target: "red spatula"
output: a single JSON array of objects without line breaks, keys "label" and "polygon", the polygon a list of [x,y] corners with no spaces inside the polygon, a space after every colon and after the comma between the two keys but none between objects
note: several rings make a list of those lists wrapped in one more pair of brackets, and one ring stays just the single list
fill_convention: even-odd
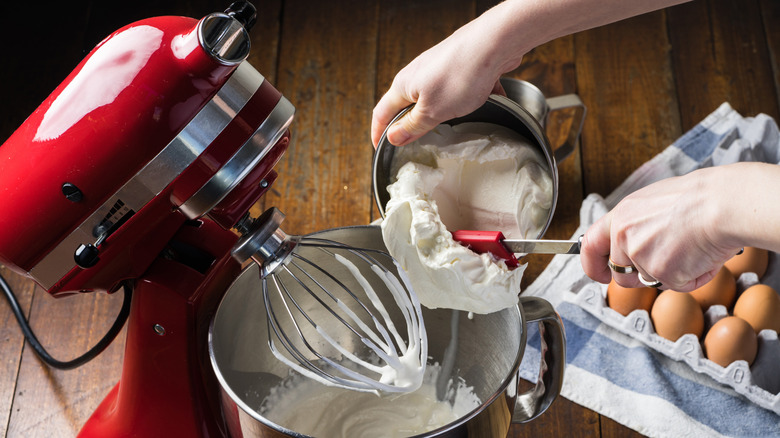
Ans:
[{"label": "red spatula", "polygon": [[490,253],[506,262],[507,266],[516,267],[520,264],[514,254],[579,254],[581,237],[577,240],[506,239],[501,231],[464,230],[459,230],[452,233],[454,239],[478,253]]}]

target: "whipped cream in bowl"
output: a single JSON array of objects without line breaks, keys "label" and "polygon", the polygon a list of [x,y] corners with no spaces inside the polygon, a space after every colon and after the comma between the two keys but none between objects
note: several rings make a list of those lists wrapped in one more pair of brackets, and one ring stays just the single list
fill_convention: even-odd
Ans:
[{"label": "whipped cream in bowl", "polygon": [[481,114],[441,125],[412,144],[402,147],[380,142],[374,161],[374,192],[384,218],[381,224],[385,243],[390,253],[408,273],[413,287],[423,305],[430,308],[449,308],[483,314],[497,311],[517,303],[524,266],[512,269],[490,254],[477,254],[453,239],[451,232],[462,229],[501,231],[506,238],[539,238],[544,234],[551,220],[557,196],[557,167],[542,129],[528,113],[493,95]]}]

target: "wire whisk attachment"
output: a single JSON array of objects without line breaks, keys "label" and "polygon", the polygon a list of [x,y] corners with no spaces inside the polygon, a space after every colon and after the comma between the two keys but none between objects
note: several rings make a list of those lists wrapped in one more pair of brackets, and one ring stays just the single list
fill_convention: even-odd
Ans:
[{"label": "wire whisk attachment", "polygon": [[256,219],[234,248],[233,256],[242,263],[250,258],[260,266],[263,299],[266,307],[270,348],[276,358],[303,375],[329,385],[358,391],[403,393],[416,390],[422,383],[428,352],[427,338],[420,304],[403,270],[389,254],[380,250],[355,248],[336,241],[311,237],[286,235],[279,227],[285,216],[276,208],[271,208]]}]

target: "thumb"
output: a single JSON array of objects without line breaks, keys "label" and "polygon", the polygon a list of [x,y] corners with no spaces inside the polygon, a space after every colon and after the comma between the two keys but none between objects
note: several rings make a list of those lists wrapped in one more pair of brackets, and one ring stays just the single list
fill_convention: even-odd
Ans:
[{"label": "thumb", "polygon": [[419,103],[413,107],[401,118],[388,128],[387,137],[390,143],[396,146],[403,146],[419,138],[442,122],[427,115]]},{"label": "thumb", "polygon": [[610,256],[611,242],[610,236],[611,222],[611,216],[609,211],[594,224],[590,226],[583,237],[581,249],[581,262],[583,269],[587,276],[596,281],[603,283],[607,283],[612,279],[612,274],[607,265]]}]

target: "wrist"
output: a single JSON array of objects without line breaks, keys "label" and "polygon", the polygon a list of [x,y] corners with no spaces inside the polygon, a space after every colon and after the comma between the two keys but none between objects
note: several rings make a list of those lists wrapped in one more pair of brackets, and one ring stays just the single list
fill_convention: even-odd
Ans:
[{"label": "wrist", "polygon": [[501,2],[481,15],[471,23],[481,28],[475,33],[482,36],[480,43],[483,47],[484,61],[490,69],[500,75],[516,69],[520,64],[524,55],[536,47],[549,41],[554,38],[552,30],[555,26],[537,7],[539,2],[533,1],[518,0]]},{"label": "wrist", "polygon": [[744,245],[742,237],[737,232],[739,228],[734,222],[736,217],[734,213],[735,205],[731,191],[734,185],[730,182],[732,171],[724,166],[700,169],[692,173],[700,175],[699,185],[693,190],[700,196],[699,203],[701,207],[698,216],[703,222],[703,229],[706,237],[711,243],[725,250],[730,250]]},{"label": "wrist", "polygon": [[780,213],[780,198],[773,189],[780,180],[780,166],[772,164],[752,162],[742,162],[709,169],[714,189],[710,190],[712,202],[715,204],[718,235],[724,246],[735,248],[749,246],[775,250],[780,244],[780,238],[776,235],[780,228],[777,224]]},{"label": "wrist", "polygon": [[505,73],[518,67],[523,55],[538,46],[560,37],[568,35],[681,3],[690,0],[603,0],[595,3],[590,0],[505,0],[488,10],[471,23],[481,22],[482,30],[494,38],[483,40],[501,63],[495,67],[501,73]]}]

